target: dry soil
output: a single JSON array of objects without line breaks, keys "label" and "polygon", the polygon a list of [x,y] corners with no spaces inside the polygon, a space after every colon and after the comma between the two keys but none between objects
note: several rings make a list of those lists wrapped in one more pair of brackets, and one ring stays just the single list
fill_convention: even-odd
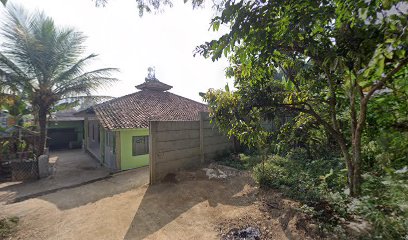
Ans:
[{"label": "dry soil", "polygon": [[248,173],[240,172],[224,179],[209,179],[202,170],[181,173],[169,177],[167,182],[152,186],[147,185],[148,175],[148,168],[142,168],[137,170],[115,175],[111,178],[73,188],[64,190],[16,203],[0,205],[0,216],[20,216],[20,223],[13,239],[88,239],[107,239],[111,240],[120,239],[220,239],[224,238],[230,229],[251,226],[261,229],[261,239],[311,239],[297,223],[299,216],[294,209],[296,204],[284,199],[277,193],[271,198],[265,199],[265,194],[258,189]]}]

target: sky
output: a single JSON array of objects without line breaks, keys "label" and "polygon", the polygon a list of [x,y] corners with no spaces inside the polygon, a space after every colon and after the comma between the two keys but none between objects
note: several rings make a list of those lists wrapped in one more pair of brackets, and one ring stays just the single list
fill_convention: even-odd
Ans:
[{"label": "sky", "polygon": [[[173,86],[170,92],[198,101],[203,102],[198,92],[204,92],[211,88],[224,88],[225,84],[233,81],[225,79],[225,69],[229,63],[225,58],[215,62],[198,55],[193,58],[193,52],[196,46],[221,36],[223,29],[219,32],[213,32],[210,28],[210,22],[215,13],[210,6],[193,10],[191,4],[183,4],[181,0],[174,0],[173,8],[166,8],[164,12],[156,14],[146,14],[142,17],[139,17],[137,5],[135,0],[110,0],[105,7],[95,7],[95,2],[91,0],[9,0],[8,4],[19,4],[30,11],[40,10],[52,18],[59,26],[73,27],[88,36],[86,43],[87,53],[94,53],[99,54],[98,59],[92,64],[88,70],[105,67],[114,67],[119,68],[120,72],[113,75],[120,80],[108,87],[98,89],[95,94],[119,97],[137,91],[134,86],[143,83],[149,66],[154,66],[156,70],[156,78],[165,83]],[[0,15],[5,13],[1,10]]]}]

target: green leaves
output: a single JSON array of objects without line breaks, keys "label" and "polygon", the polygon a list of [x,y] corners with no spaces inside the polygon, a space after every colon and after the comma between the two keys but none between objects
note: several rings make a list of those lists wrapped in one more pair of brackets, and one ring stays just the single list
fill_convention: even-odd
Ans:
[{"label": "green leaves", "polygon": [[[218,121],[225,121],[225,129],[229,127],[228,120],[233,127],[230,131],[237,135],[242,134],[249,138],[254,119],[246,118],[252,108],[257,107],[257,119],[266,119],[277,111],[288,112],[295,115],[300,113],[305,114],[324,126],[330,133],[340,132],[345,134],[344,138],[348,139],[351,106],[349,97],[356,93],[355,104],[359,104],[365,96],[365,92],[387,76],[406,56],[407,31],[403,30],[407,23],[407,13],[382,14],[399,2],[395,0],[383,1],[378,0],[368,1],[361,0],[311,1],[304,0],[292,1],[281,0],[261,2],[228,0],[225,4],[221,15],[212,20],[212,30],[217,30],[220,24],[230,25],[230,31],[217,40],[213,40],[197,47],[196,52],[210,58],[214,61],[225,55],[229,60],[231,65],[227,69],[227,75],[235,79],[236,92],[218,93],[210,102],[210,107]],[[227,99],[240,99],[240,103],[229,104]],[[395,77],[385,79],[390,82],[394,81]],[[408,74],[399,72],[405,79]],[[232,110],[237,116],[230,115]]]},{"label": "green leaves", "polygon": [[110,77],[111,73],[118,69],[108,68],[86,72],[87,63],[97,55],[93,54],[81,59],[84,49],[83,45],[85,38],[83,34],[72,29],[60,28],[55,25],[53,20],[41,12],[30,14],[21,8],[11,6],[8,10],[7,22],[3,26],[1,33],[5,42],[0,54],[0,70],[10,77],[11,81],[9,85],[13,85],[27,97],[32,98],[36,95],[46,94],[48,97],[39,97],[40,101],[31,99],[34,105],[41,102],[47,106],[51,106],[62,97],[86,93],[104,83],[108,83],[116,80]]},{"label": "green leaves", "polygon": [[225,86],[225,90],[226,92],[230,92],[229,85],[227,83]]},{"label": "green leaves", "polygon": [[212,22],[212,25],[213,31],[218,31],[219,30],[220,22],[215,20],[215,21]]},{"label": "green leaves", "polygon": [[[8,10],[8,15],[0,31],[4,42],[0,51],[0,74],[7,76],[3,84],[29,102],[40,126],[40,141],[38,141],[38,154],[42,154],[46,138],[46,128],[47,114],[53,110],[60,110],[68,104],[57,105],[62,98],[87,94],[92,90],[117,80],[110,75],[118,69],[112,68],[104,68],[91,71],[87,71],[86,64],[97,55],[92,54],[87,57],[82,58],[85,49],[83,45],[85,37],[82,33],[73,29],[61,28],[55,25],[53,20],[40,11],[30,15],[22,8],[10,6]],[[15,112],[21,111],[21,109],[15,109]]]},{"label": "green leaves", "polygon": [[[355,168],[372,169],[381,166],[394,166],[402,168],[406,162],[406,139],[408,108],[408,61],[406,53],[408,35],[406,29],[408,22],[407,12],[395,10],[401,2],[397,0],[337,0],[333,1],[283,0],[267,1],[263,3],[256,1],[240,1],[239,5],[232,1],[226,1],[225,8],[217,22],[230,25],[230,32],[221,38],[200,46],[204,56],[216,60],[224,54],[231,61],[227,71],[228,76],[233,76],[236,91],[211,91],[207,93],[207,99],[214,121],[224,130],[249,146],[273,146],[277,150],[307,146],[307,150],[318,152],[323,148],[330,148],[330,152],[338,157],[340,150],[349,165],[347,174],[359,177],[361,173],[354,171]],[[385,148],[371,147],[371,143],[381,137],[382,133],[392,133],[393,138],[382,141]],[[360,152],[367,159],[367,166],[361,165]],[[349,184],[354,193],[358,195],[358,185]],[[365,138],[372,138],[370,143],[358,144]],[[370,151],[360,148],[361,144],[365,148],[380,149]],[[321,179],[331,179],[332,172]],[[399,228],[402,224],[393,224]]]}]

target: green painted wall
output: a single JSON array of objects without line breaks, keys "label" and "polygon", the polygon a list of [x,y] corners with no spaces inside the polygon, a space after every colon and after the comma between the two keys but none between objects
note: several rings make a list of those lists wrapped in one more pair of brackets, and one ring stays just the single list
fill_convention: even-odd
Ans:
[{"label": "green painted wall", "polygon": [[145,128],[141,129],[120,129],[120,144],[121,166],[121,170],[125,170],[149,165],[149,154],[136,156],[132,156],[132,137],[135,136],[144,136],[149,135],[149,130],[148,128]]}]

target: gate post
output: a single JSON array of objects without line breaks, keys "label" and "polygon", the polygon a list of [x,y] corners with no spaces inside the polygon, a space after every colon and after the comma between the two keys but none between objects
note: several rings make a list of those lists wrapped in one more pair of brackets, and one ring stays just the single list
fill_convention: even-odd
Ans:
[{"label": "gate post", "polygon": [[204,120],[206,116],[205,112],[201,112],[199,113],[200,121],[199,119],[200,123],[199,125],[200,129],[199,135],[200,141],[200,160],[201,164],[204,164],[205,160],[204,151]]},{"label": "gate post", "polygon": [[149,156],[150,180],[150,185],[154,184],[157,180],[156,171],[156,165],[157,157],[156,150],[157,142],[156,138],[157,128],[158,122],[154,121],[149,121]]}]

